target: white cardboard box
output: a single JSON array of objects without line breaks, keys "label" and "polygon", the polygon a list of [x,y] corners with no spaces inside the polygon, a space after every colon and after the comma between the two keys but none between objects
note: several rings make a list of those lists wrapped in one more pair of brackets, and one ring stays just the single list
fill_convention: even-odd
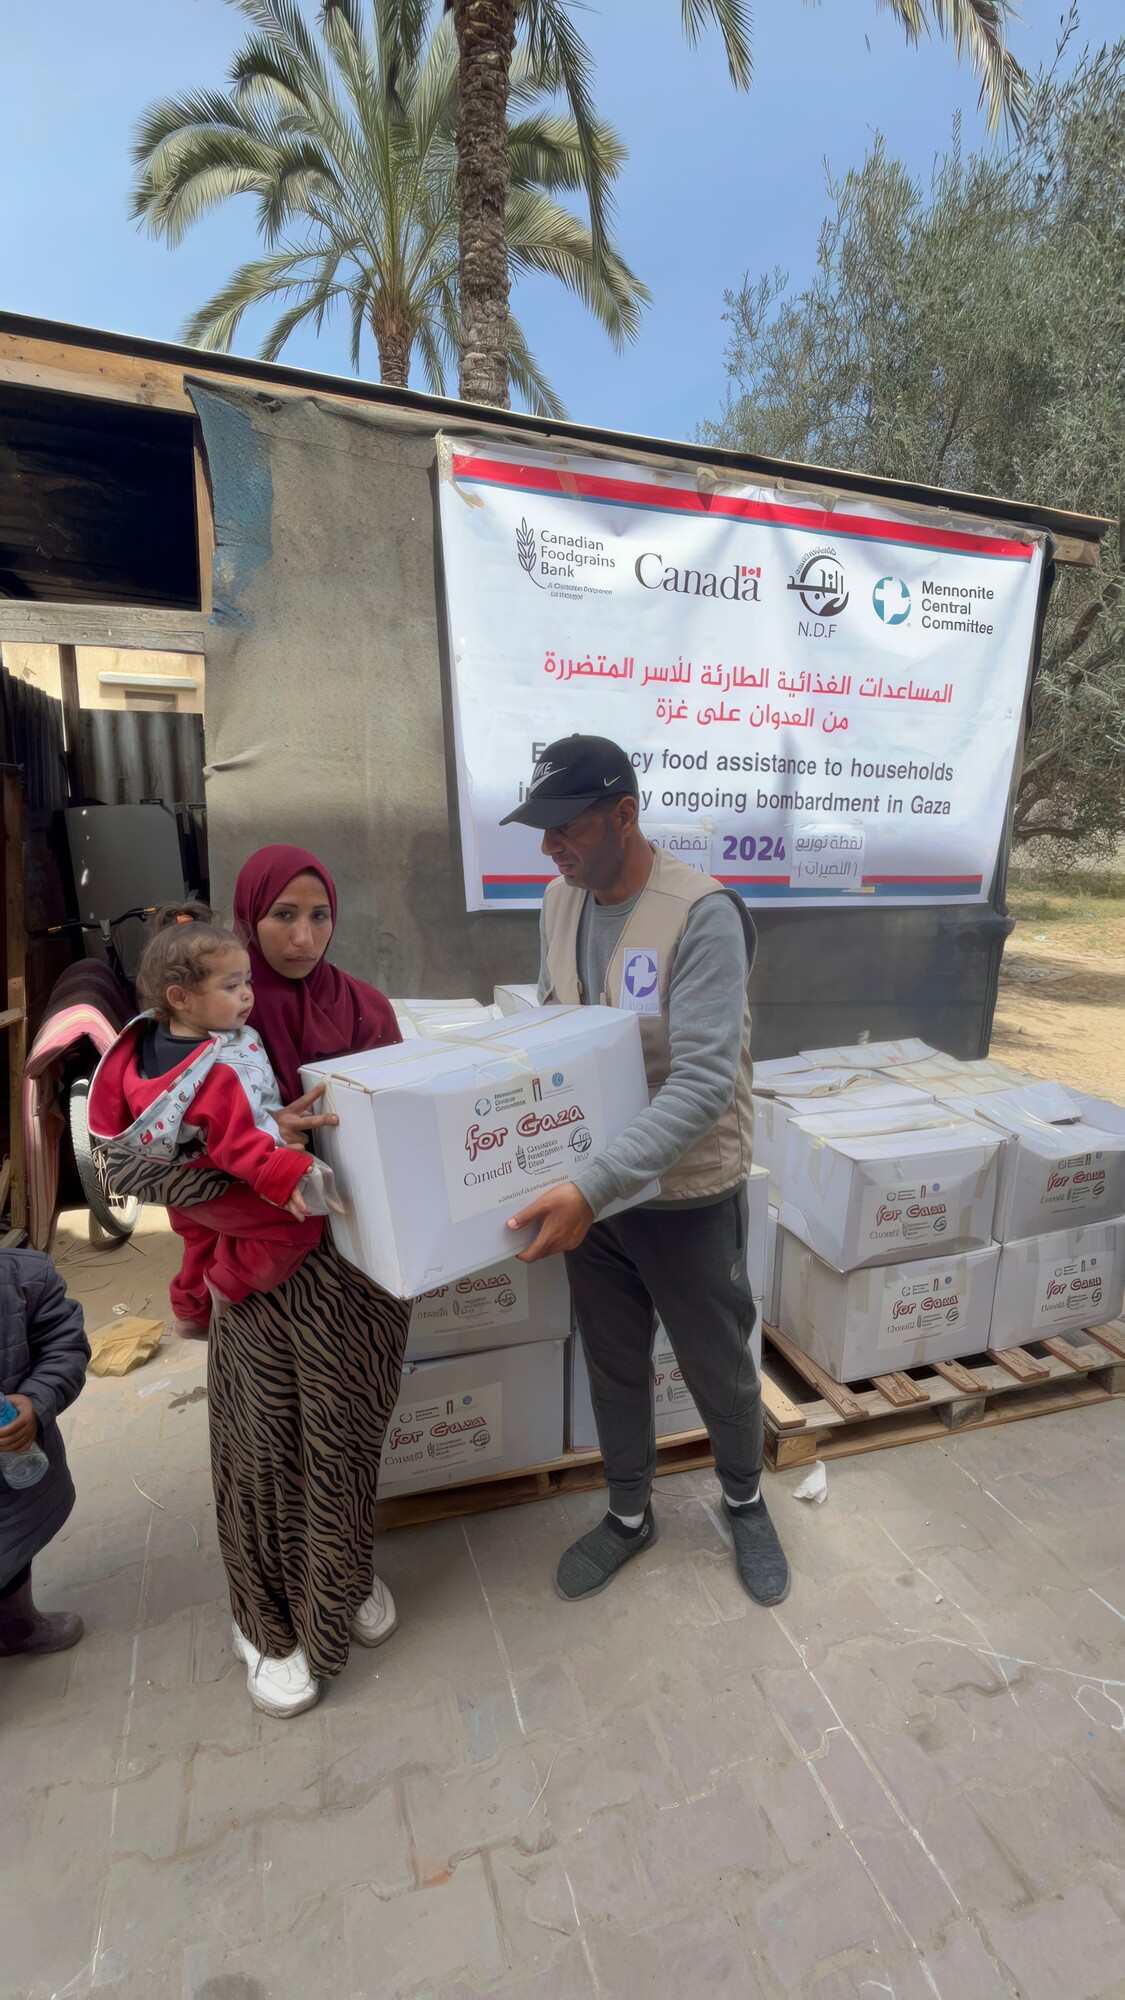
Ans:
[{"label": "white cardboard box", "polygon": [[975,1120],[960,1120],[951,1112],[932,1106],[880,1113],[876,1129],[864,1129],[865,1115],[813,1114],[791,1120],[779,1223],[840,1272],[937,1254],[958,1254],[991,1244],[1000,1138]]},{"label": "white cardboard box", "polygon": [[938,1053],[930,1045],[916,1038],[906,1040],[859,1043],[837,1047],[801,1052],[814,1067],[842,1067],[866,1070],[888,1068],[925,1059]]},{"label": "white cardboard box", "polygon": [[1117,1216],[1125,1212],[1125,1131],[1107,1131],[1081,1117],[1081,1106],[1057,1085],[1040,1084],[959,1101],[965,1110],[1002,1136],[994,1235],[999,1242],[1016,1241]]},{"label": "white cardboard box", "polygon": [[771,1082],[780,1076],[803,1074],[815,1066],[800,1054],[789,1057],[768,1059],[754,1062],[754,1074],[755,1084]]},{"label": "white cardboard box", "polygon": [[564,1372],[565,1342],[557,1339],[404,1366],[399,1399],[387,1427],[378,1480],[379,1497],[494,1477],[501,1473],[532,1468],[560,1458],[563,1447]]},{"label": "white cardboard box", "polygon": [[760,1090],[756,1079],[753,1099],[755,1163],[767,1169],[771,1200],[778,1203],[782,1197],[789,1121],[807,1111],[869,1109],[874,1113],[909,1105],[921,1109],[933,1103],[929,1095],[909,1085],[899,1085],[882,1076],[856,1070],[838,1068],[811,1070],[804,1076],[777,1077]]},{"label": "white cardboard box", "polygon": [[1102,1130],[1125,1135],[1125,1108],[1109,1100],[1101,1099],[1067,1087],[1067,1093],[1079,1106],[1085,1119]]},{"label": "white cardboard box", "polygon": [[[348,1214],[332,1218],[333,1238],[341,1254],[398,1297],[414,1297],[511,1256],[531,1238],[509,1232],[506,1219],[544,1190],[570,1178],[578,1165],[597,1156],[650,1102],[636,1016],[601,1007],[556,1007],[463,1029],[455,1041],[424,1039],[303,1066],[303,1089],[326,1083],[324,1104],[341,1122],[317,1133],[318,1150],[333,1168]],[[632,1199],[608,1206],[606,1216],[654,1197],[657,1185],[648,1183]]]},{"label": "white cardboard box", "polygon": [[771,1203],[768,1210],[767,1233],[767,1252],[766,1275],[762,1316],[766,1322],[774,1326],[778,1325],[781,1265],[778,1254],[779,1236],[778,1208]]},{"label": "white cardboard box", "polygon": [[994,1245],[954,1257],[926,1258],[843,1274],[821,1260],[795,1236],[781,1233],[781,1329],[835,1380],[844,1383],[936,1360],[983,1352],[989,1345],[999,1251]]},{"label": "white cardboard box", "polygon": [[413,1301],[406,1352],[407,1361],[429,1360],[547,1339],[565,1339],[570,1332],[571,1302],[563,1256],[557,1255],[527,1265],[516,1258],[435,1288]]},{"label": "white cardboard box", "polygon": [[939,1052],[917,1062],[892,1065],[887,1072],[897,1082],[908,1082],[942,1100],[976,1096],[995,1091],[1008,1091],[1020,1085],[1031,1083],[1036,1079],[989,1058],[964,1061]]},{"label": "white cardboard box", "polygon": [[537,985],[509,985],[494,986],[494,1002],[502,1016],[508,1016],[522,1012],[534,1010],[539,1006]]},{"label": "white cardboard box", "polygon": [[1002,1247],[994,1307],[991,1346],[1001,1348],[1048,1335],[1104,1324],[1119,1317],[1125,1303],[1125,1219],[1115,1219],[1008,1243]]}]

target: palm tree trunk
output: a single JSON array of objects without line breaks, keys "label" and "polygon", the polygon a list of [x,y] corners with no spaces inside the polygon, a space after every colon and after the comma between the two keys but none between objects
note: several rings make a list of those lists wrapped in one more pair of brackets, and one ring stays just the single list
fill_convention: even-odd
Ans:
[{"label": "palm tree trunk", "polygon": [[379,356],[380,382],[385,385],[407,388],[413,337],[409,326],[401,319],[393,315],[382,316],[373,326]]},{"label": "palm tree trunk", "polygon": [[506,210],[509,188],[507,117],[510,65],[515,43],[516,0],[454,0],[453,15],[459,50],[460,119],[458,133],[457,193],[459,202],[460,256],[459,302],[462,327],[460,394],[465,400],[508,408],[508,313],[509,279],[506,239]]}]

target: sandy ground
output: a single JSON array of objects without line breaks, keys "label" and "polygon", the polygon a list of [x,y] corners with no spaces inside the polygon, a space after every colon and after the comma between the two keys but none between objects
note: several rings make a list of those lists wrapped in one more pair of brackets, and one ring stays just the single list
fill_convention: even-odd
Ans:
[{"label": "sandy ground", "polygon": [[1035,942],[1030,925],[1020,925],[1005,953],[990,1053],[1029,1072],[1125,1103],[1125,934],[1119,944],[1113,933],[1125,927],[1115,924],[1098,939],[1110,948],[1097,952],[1086,949],[1080,931],[1057,925],[1047,941]]}]

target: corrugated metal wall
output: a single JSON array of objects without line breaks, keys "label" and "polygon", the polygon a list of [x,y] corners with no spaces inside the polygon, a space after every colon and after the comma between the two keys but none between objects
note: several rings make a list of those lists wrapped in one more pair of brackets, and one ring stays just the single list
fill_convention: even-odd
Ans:
[{"label": "corrugated metal wall", "polygon": [[137,804],[158,798],[170,807],[180,804],[201,804],[204,798],[202,718],[196,715],[154,711],[84,709],[80,712],[77,749],[84,801],[111,804]]}]

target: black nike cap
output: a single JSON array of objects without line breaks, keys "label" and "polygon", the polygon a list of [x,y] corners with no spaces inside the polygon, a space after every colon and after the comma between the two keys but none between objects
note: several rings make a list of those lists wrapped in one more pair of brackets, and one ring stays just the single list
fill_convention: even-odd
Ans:
[{"label": "black nike cap", "polygon": [[520,805],[501,820],[501,826],[515,822],[543,831],[565,825],[598,801],[626,796],[639,798],[636,774],[629,755],[612,740],[597,736],[575,734],[548,745],[535,766],[527,796]]}]

